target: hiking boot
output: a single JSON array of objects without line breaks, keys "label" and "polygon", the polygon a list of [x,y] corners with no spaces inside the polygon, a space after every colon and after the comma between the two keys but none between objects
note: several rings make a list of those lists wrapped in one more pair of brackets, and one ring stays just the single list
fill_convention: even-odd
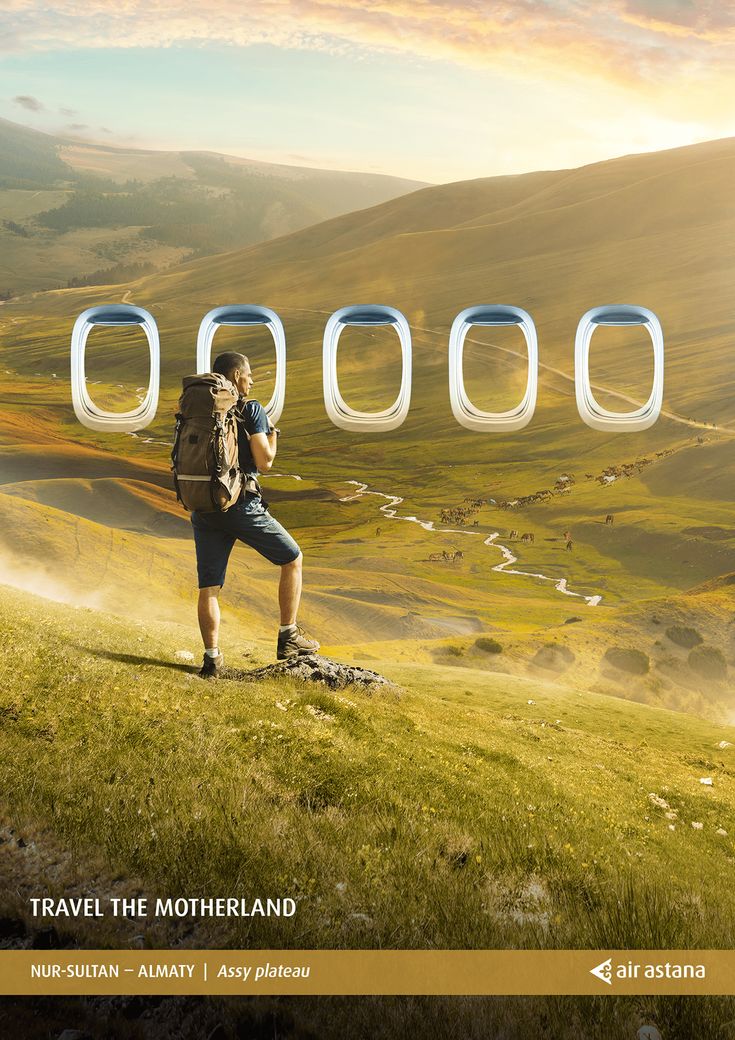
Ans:
[{"label": "hiking boot", "polygon": [[221,675],[224,669],[224,656],[220,652],[215,658],[205,653],[202,666],[199,672],[199,676],[205,678],[215,678]]},{"label": "hiking boot", "polygon": [[320,645],[317,641],[307,637],[299,626],[295,626],[291,631],[279,632],[277,648],[277,659],[281,660],[296,656],[315,653],[319,651]]}]

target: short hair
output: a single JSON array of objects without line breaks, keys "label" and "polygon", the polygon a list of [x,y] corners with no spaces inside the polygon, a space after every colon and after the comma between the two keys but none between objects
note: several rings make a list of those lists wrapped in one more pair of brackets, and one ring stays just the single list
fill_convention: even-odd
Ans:
[{"label": "short hair", "polygon": [[236,369],[241,368],[248,362],[247,357],[239,352],[227,351],[217,356],[212,366],[212,371],[229,378]]}]

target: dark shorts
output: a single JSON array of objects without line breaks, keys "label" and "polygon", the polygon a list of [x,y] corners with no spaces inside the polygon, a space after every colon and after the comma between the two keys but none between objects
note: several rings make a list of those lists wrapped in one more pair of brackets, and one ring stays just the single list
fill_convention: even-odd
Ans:
[{"label": "dark shorts", "polygon": [[293,562],[299,555],[300,549],[297,543],[279,522],[272,517],[257,494],[244,493],[235,505],[225,512],[192,512],[191,517],[196,548],[198,581],[199,588],[223,586],[229,557],[235,541],[239,540],[252,547],[273,564],[282,565]]}]

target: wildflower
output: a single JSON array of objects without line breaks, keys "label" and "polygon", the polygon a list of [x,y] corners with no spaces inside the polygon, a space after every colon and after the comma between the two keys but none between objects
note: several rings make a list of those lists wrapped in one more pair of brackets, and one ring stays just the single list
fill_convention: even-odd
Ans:
[{"label": "wildflower", "polygon": [[703,828],[703,823],[699,822],[694,822],[694,820],[691,824],[692,828],[696,830],[702,830]]},{"label": "wildflower", "polygon": [[721,836],[726,836],[727,835],[727,831],[721,827],[716,830],[717,834]]},{"label": "wildflower", "polygon": [[651,802],[658,807],[662,809],[668,810],[670,807],[668,803],[661,797],[654,793],[649,793],[648,797]]}]

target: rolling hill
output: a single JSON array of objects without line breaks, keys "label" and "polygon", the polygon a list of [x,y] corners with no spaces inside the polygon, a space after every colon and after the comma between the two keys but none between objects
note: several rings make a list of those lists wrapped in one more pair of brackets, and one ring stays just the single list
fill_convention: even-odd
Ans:
[{"label": "rolling hill", "polygon": [[[167,449],[180,376],[192,368],[198,320],[213,305],[244,300],[270,305],[284,318],[288,340],[288,386],[277,478],[269,495],[277,514],[294,529],[308,556],[306,616],[345,651],[388,641],[397,657],[433,660],[434,650],[474,660],[471,642],[477,632],[498,630],[512,662],[516,640],[525,669],[574,613],[593,611],[598,634],[586,648],[564,631],[580,682],[598,682],[607,690],[706,711],[728,704],[733,649],[725,600],[718,599],[702,630],[726,664],[723,686],[686,671],[679,683],[673,647],[657,648],[652,619],[667,601],[669,616],[697,630],[704,601],[688,591],[735,570],[733,370],[730,347],[735,206],[729,188],[735,163],[735,140],[725,140],[583,167],[433,187],[248,248],[200,260],[117,287],[75,289],[19,299],[2,308],[3,433],[10,452],[4,473],[5,542],[15,555],[37,553],[72,581],[85,582],[99,548],[78,559],[60,518],[79,514],[89,546],[108,545],[111,528],[130,542],[130,554],[165,561],[161,603],[190,602],[191,545],[168,486]],[[94,433],[79,426],[71,412],[67,391],[69,330],[78,312],[95,303],[123,300],[147,306],[157,318],[162,337],[162,398],[155,424],[135,438]],[[516,435],[476,434],[457,427],[448,405],[446,357],[450,321],[461,308],[476,302],[515,303],[531,311],[540,335],[540,389],[536,417]],[[331,427],[323,411],[320,339],[327,317],[337,306],[378,301],[398,306],[411,322],[414,347],[413,397],[408,420],[393,434],[357,436]],[[573,334],[583,311],[602,302],[641,302],[659,315],[667,342],[664,414],[645,433],[609,435],[588,430],[575,413]],[[353,406],[372,410],[390,403],[398,380],[398,353],[390,329],[345,332],[339,363],[340,385]],[[476,330],[467,338],[466,379],[472,398],[483,408],[509,407],[525,379],[525,352],[515,329]],[[651,352],[641,329],[602,330],[592,345],[593,382],[601,402],[622,410],[647,397]],[[122,408],[148,376],[132,336],[95,333],[90,339],[89,375],[99,401]],[[263,331],[222,330],[216,343],[246,349],[256,370],[257,395],[267,400],[273,384],[271,352]],[[273,578],[251,554],[227,584],[235,617],[261,631],[269,610],[255,618],[247,593],[252,583]],[[651,671],[634,682],[601,664],[605,651],[623,641],[622,648],[647,654]],[[441,522],[459,508],[469,509],[465,522]],[[534,543],[519,545],[511,531],[534,533]],[[572,533],[573,552],[565,552],[565,530]],[[641,604],[634,626],[625,612]]]},{"label": "rolling hill", "polygon": [[0,300],[25,291],[123,280],[170,266],[193,255],[205,255],[271,238],[345,212],[372,205],[419,187],[420,183],[380,175],[314,169],[261,162],[207,152],[170,152],[114,147],[44,134],[0,119]]},{"label": "rolling hill", "polygon": [[[293,931],[269,921],[205,937],[212,944],[405,947],[731,948],[735,558],[732,320],[735,140],[589,166],[430,188],[275,239],[116,285],[27,294],[0,307],[0,613],[7,652],[0,666],[0,806],[26,847],[47,837],[102,861],[113,876],[179,894],[245,890],[257,880],[294,891],[303,908]],[[274,568],[236,547],[224,591],[222,641],[233,677],[206,685],[179,652],[197,653],[193,548],[188,522],[171,492],[168,456],[180,377],[193,369],[197,325],[207,309],[226,302],[264,303],[281,313],[288,338],[287,394],[276,472],[263,481],[274,512],[295,533],[306,554],[303,620],[331,656],[379,670],[402,688],[390,696],[325,691],[294,680],[249,681],[243,672],[274,657]],[[531,311],[540,336],[540,399],[532,424],[515,435],[471,433],[456,425],[447,400],[447,339],[453,315],[471,303],[514,303]],[[103,301],[149,307],[162,331],[162,395],[156,422],[134,436],[96,433],[76,423],[69,396],[69,335],[78,312]],[[613,435],[591,431],[577,417],[574,394],[574,331],[580,315],[595,304],[640,302],[659,314],[667,343],[664,413],[648,432]],[[389,434],[348,434],[329,425],[322,402],[323,325],[337,306],[368,301],[397,305],[412,323],[414,372],[411,411],[403,427]],[[472,1005],[465,1021],[479,1034],[572,1036],[627,1037],[639,1023],[639,1005],[567,998],[542,1007],[531,1001],[511,1022],[498,1002]],[[486,408],[510,407],[525,382],[525,354],[516,329],[475,329],[466,343],[466,382],[474,401]],[[398,350],[389,329],[346,331],[339,353],[340,386],[353,406],[374,410],[391,402],[398,380]],[[651,350],[640,328],[597,332],[592,351],[593,381],[603,403],[624,410],[648,395]],[[104,328],[89,339],[88,379],[96,401],[128,408],[148,378],[139,339]],[[648,1001],[646,1015],[674,1040],[721,1036],[723,1002],[666,998]],[[272,347],[262,329],[228,329],[215,342],[248,352],[263,401],[274,386]],[[364,1035],[388,1036],[406,1009],[372,1020],[363,1006]],[[313,1035],[342,1035],[331,1016],[300,1006]],[[3,913],[18,915],[18,893],[38,881],[21,863]],[[455,1006],[436,1036],[457,1028]]]}]

